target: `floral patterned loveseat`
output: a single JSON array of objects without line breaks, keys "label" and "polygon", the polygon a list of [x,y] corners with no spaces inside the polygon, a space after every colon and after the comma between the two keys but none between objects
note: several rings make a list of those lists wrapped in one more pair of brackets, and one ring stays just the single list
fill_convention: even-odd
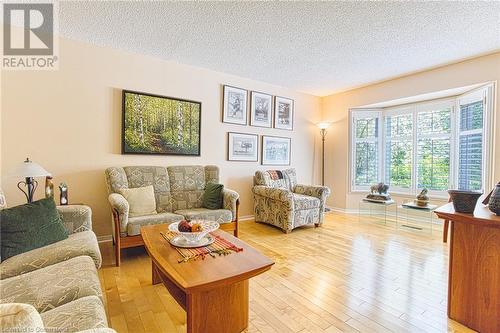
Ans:
[{"label": "floral patterned loveseat", "polygon": [[322,224],[326,199],[330,193],[330,188],[323,186],[318,186],[297,184],[296,171],[292,167],[291,169],[281,170],[256,171],[254,178],[254,185],[253,189],[254,199],[255,221],[267,223],[281,228],[285,233],[289,233],[293,229],[305,225],[313,225],[318,226]]},{"label": "floral patterned loveseat", "polygon": [[[144,245],[139,231],[143,225],[178,222],[184,219],[189,220],[198,219],[217,220],[221,225],[221,229],[233,233],[238,237],[238,224],[239,196],[237,192],[224,188],[223,195],[223,208],[213,210],[202,207],[202,198],[207,182],[219,183],[219,168],[215,166],[188,165],[186,166],[140,166],[110,167],[105,170],[106,181],[109,194],[108,198],[112,211],[115,247],[116,265],[120,266],[120,249]],[[127,201],[120,193],[120,189],[142,187],[153,185],[156,204],[156,214],[152,215],[138,216],[133,217],[129,216],[129,205]]]}]

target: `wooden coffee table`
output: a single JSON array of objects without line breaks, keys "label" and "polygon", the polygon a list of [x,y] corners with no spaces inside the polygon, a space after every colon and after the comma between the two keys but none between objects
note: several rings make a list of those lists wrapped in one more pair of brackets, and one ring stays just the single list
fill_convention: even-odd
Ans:
[{"label": "wooden coffee table", "polygon": [[208,257],[194,261],[179,263],[180,254],[161,236],[160,232],[166,233],[169,225],[161,224],[141,227],[141,232],[145,247],[152,261],[152,278],[153,284],[163,283],[170,293],[178,303],[187,313],[187,333],[235,333],[243,331],[248,325],[248,313],[249,300],[248,283],[249,279],[270,269],[274,262],[237,238],[225,232],[219,230],[214,232],[244,250],[226,256]]}]

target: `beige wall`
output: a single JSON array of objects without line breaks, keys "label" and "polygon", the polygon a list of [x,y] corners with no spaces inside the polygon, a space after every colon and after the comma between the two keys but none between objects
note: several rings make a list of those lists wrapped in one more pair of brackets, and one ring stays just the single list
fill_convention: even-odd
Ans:
[{"label": "beige wall", "polygon": [[[435,69],[364,87],[328,96],[322,99],[322,110],[323,118],[334,122],[329,131],[326,151],[326,184],[332,188],[333,193],[327,202],[330,206],[343,209],[356,209],[359,201],[364,195],[349,193],[348,156],[349,143],[348,132],[348,110],[351,108],[416,95],[491,81],[500,81],[500,53],[481,57]],[[500,180],[500,148],[499,139],[500,117],[499,114],[500,106],[498,98],[495,103],[496,109],[496,125],[497,131],[495,139],[496,144],[494,158],[494,180]],[[498,96],[498,84],[496,93]]]},{"label": "beige wall", "polygon": [[[68,183],[70,202],[88,204],[93,208],[94,229],[98,235],[110,235],[111,229],[103,169],[109,166],[148,165],[214,164],[220,166],[223,184],[241,193],[241,215],[252,215],[253,205],[251,191],[252,177],[256,169],[265,169],[256,162],[226,162],[226,134],[230,131],[292,137],[292,166],[297,168],[299,181],[308,183],[312,182],[318,156],[315,152],[319,140],[314,123],[320,120],[320,98],[271,85],[230,75],[95,46],[68,40],[60,40],[60,69],[56,71],[2,72],[1,169],[2,183],[10,206],[24,202],[24,196],[15,186],[18,180],[9,176],[11,170],[28,156],[43,166],[55,176],[55,185],[64,180]],[[201,157],[150,156],[120,155],[121,130],[121,89],[128,89],[195,100],[202,102],[202,122]],[[221,84],[227,84],[295,99],[295,127],[293,132],[289,131],[225,124],[221,123]],[[43,179],[41,185],[36,197],[43,196]]]}]

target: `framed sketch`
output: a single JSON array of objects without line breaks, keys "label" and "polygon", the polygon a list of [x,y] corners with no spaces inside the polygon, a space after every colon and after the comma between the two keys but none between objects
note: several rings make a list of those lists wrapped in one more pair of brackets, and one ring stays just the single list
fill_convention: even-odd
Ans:
[{"label": "framed sketch", "polygon": [[277,96],[275,97],[274,118],[274,128],[281,129],[293,130],[293,124],[294,102],[292,99]]},{"label": "framed sketch", "polygon": [[291,138],[268,136],[263,136],[262,143],[262,165],[290,165],[291,151]]},{"label": "framed sketch", "polygon": [[258,135],[230,132],[228,132],[228,161],[247,161],[258,162]]},{"label": "framed sketch", "polygon": [[122,95],[122,154],[129,154],[179,155],[200,156],[201,118],[201,102],[187,100],[132,91],[123,90]]},{"label": "framed sketch", "polygon": [[258,92],[252,91],[251,94],[250,123],[252,126],[267,127],[271,127],[272,123],[272,96],[270,95]]},{"label": "framed sketch", "polygon": [[248,94],[247,90],[235,87],[224,85],[223,90],[223,122],[228,123],[244,125],[248,124],[247,123],[247,106]]}]

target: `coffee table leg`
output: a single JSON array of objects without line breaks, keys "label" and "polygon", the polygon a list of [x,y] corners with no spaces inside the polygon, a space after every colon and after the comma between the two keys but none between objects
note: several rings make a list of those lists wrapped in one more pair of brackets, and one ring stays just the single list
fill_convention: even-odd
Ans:
[{"label": "coffee table leg", "polygon": [[158,269],[153,260],[152,262],[152,283],[153,285],[161,283],[162,281],[160,277]]},{"label": "coffee table leg", "polygon": [[248,326],[249,306],[248,279],[231,285],[218,288],[211,290],[187,295],[187,333],[238,333],[244,330]]}]

